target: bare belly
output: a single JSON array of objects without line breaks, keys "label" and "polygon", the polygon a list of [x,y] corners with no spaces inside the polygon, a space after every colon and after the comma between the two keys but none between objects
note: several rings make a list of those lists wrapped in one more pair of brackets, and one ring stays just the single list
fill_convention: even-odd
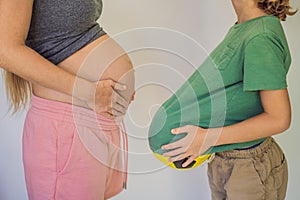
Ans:
[{"label": "bare belly", "polygon": [[[129,101],[133,93],[134,87],[134,74],[132,64],[128,56],[120,46],[113,40],[107,35],[104,35],[83,48],[72,55],[57,65],[61,68],[75,75],[90,81],[95,82],[101,80],[111,79],[121,83],[126,84],[128,89],[121,94]],[[47,88],[34,84],[33,87],[33,93],[37,96],[44,98],[68,103],[72,103],[72,96]],[[76,105],[83,106],[86,104],[76,100]]]}]

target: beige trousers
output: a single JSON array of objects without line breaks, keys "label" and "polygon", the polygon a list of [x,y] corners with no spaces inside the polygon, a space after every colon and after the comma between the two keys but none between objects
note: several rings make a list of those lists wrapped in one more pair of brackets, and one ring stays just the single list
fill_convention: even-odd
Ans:
[{"label": "beige trousers", "polygon": [[256,147],[248,150],[235,150],[217,153],[213,161],[208,166],[208,175],[212,196],[212,200],[285,200],[288,178],[288,173],[287,162],[281,149],[273,138],[267,138],[263,143]]}]

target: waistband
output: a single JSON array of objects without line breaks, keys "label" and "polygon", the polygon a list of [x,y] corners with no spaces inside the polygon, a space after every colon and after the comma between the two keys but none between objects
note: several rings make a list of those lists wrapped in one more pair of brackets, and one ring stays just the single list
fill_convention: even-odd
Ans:
[{"label": "waistband", "polygon": [[34,114],[40,115],[66,123],[75,123],[76,125],[83,126],[96,129],[107,130],[115,130],[120,128],[121,123],[103,116],[104,115],[98,114],[92,110],[77,106],[67,103],[42,98],[32,95],[30,111],[36,113]]},{"label": "waistband", "polygon": [[255,147],[247,149],[237,150],[233,150],[216,153],[216,155],[217,155],[224,158],[250,158],[263,153],[267,150],[271,148],[271,147],[275,142],[275,140],[271,137],[267,137],[263,142]]},{"label": "waistband", "polygon": [[238,148],[234,150],[249,150],[257,147],[264,142],[262,141],[258,143],[248,147],[242,148]]}]

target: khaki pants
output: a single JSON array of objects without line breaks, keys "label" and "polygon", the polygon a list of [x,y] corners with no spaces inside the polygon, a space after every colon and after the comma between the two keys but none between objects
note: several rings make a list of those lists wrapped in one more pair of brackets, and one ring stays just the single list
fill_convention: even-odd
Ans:
[{"label": "khaki pants", "polygon": [[287,163],[283,153],[278,144],[274,140],[273,138],[267,138],[263,143],[256,147],[248,150],[235,150],[217,153],[213,161],[208,166],[208,172],[209,182],[212,194],[212,200],[284,200],[285,198],[288,179],[288,174]]}]

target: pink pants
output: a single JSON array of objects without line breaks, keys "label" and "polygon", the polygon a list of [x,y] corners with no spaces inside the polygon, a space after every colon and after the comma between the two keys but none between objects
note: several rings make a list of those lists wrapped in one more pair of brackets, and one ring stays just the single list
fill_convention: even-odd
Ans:
[{"label": "pink pants", "polygon": [[126,182],[127,158],[126,152],[127,144],[127,137],[120,130],[119,126],[115,122],[100,115],[96,115],[93,111],[63,103],[40,98],[33,95],[30,108],[27,115],[24,127],[23,144],[23,157],[26,183],[28,194],[30,200],[101,200],[109,198],[121,192]]}]

